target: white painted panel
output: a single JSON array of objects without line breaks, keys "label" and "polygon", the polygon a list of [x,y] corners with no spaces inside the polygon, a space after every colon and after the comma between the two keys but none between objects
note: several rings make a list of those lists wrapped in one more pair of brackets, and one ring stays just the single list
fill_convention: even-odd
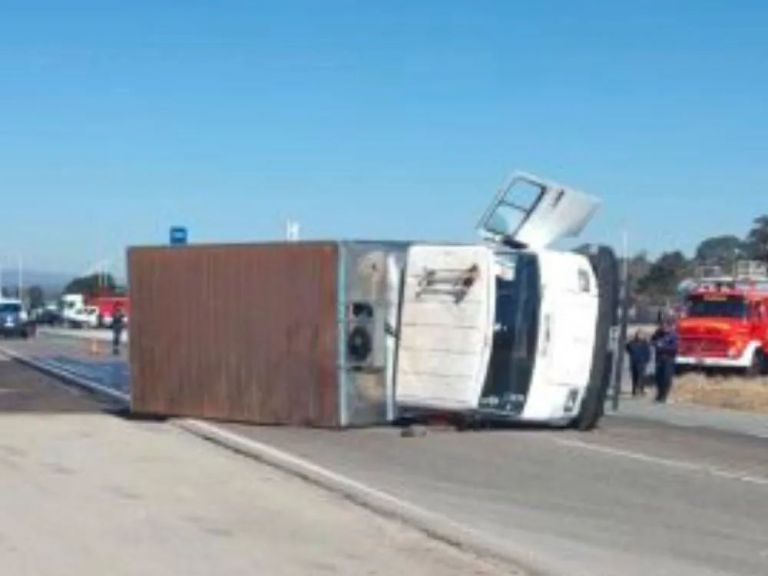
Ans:
[{"label": "white painted panel", "polygon": [[565,188],[546,188],[537,206],[530,214],[515,236],[516,240],[527,246],[535,248],[542,248],[548,246],[562,238],[577,236],[593,216],[599,207],[599,201],[595,198],[574,190]]},{"label": "white painted panel", "polygon": [[472,351],[466,350],[460,353],[444,351],[420,347],[401,348],[401,360],[398,367],[402,373],[470,378],[474,378],[476,362]]},{"label": "white painted panel", "polygon": [[[492,334],[492,321],[495,308],[495,278],[493,274],[493,254],[486,246],[413,246],[409,249],[401,320],[396,389],[396,401],[399,406],[426,407],[437,409],[469,409],[477,407],[488,364]],[[462,280],[470,277],[472,281],[464,291]]]},{"label": "white painted panel", "polygon": [[498,241],[507,242],[511,240],[533,249],[542,249],[565,237],[577,236],[599,208],[599,200],[592,196],[565,186],[526,173],[514,173],[499,191],[481,219],[479,227],[483,235]]},{"label": "white painted panel", "polygon": [[[398,385],[402,381],[403,390],[398,391],[397,401],[398,406],[405,407],[431,408],[438,410],[463,410],[470,409],[475,406],[465,400],[463,392],[466,382],[465,377],[442,377],[419,374],[411,374],[405,373],[398,376]],[[427,397],[421,389],[428,389],[434,391]]]},{"label": "white painted panel", "polygon": [[[542,328],[534,375],[523,415],[523,419],[543,421],[576,415],[563,412],[567,391],[572,388],[585,389],[589,379],[594,346],[598,305],[595,277],[587,259],[579,254],[542,251],[538,253],[543,287],[540,323]],[[579,278],[580,270],[582,277],[586,273],[589,279],[587,292]],[[548,330],[548,342],[545,334]]]},{"label": "white painted panel", "polygon": [[[472,330],[451,330],[443,331],[438,341],[434,341],[434,345],[437,350],[448,352],[461,353],[465,353],[469,350],[476,350],[482,347],[485,336],[483,331],[471,329]],[[411,347],[411,342],[418,343],[419,348],[428,349],[425,345],[421,343],[434,338],[434,326],[426,326],[418,324],[410,324],[404,342],[401,338],[401,346],[406,347]]]},{"label": "white painted panel", "polygon": [[430,295],[416,299],[407,295],[403,301],[408,302],[408,306],[403,308],[401,319],[403,325],[428,327],[429,326],[437,327],[446,326],[456,330],[462,328],[477,329],[477,318],[484,313],[487,307],[487,303],[470,301],[457,303],[453,300],[443,300]]}]

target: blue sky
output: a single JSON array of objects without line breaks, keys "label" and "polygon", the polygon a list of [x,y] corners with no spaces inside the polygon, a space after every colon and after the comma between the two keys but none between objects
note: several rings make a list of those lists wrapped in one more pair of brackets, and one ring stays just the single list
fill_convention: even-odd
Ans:
[{"label": "blue sky", "polygon": [[193,241],[247,241],[281,237],[287,216],[301,221],[303,236],[472,240],[475,221],[497,186],[513,168],[522,168],[601,195],[604,206],[584,237],[615,244],[626,226],[632,248],[691,250],[704,235],[746,232],[753,216],[768,212],[768,2],[692,1],[582,2],[446,1],[143,1],[0,1],[0,191],[4,224],[0,228],[0,260],[22,252],[28,267],[78,272],[101,258],[118,259],[127,244],[165,243],[170,224],[187,224]]}]

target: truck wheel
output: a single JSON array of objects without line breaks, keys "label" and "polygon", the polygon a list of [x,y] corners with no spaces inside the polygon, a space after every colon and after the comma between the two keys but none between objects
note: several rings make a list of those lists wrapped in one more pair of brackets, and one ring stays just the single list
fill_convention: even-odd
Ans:
[{"label": "truck wheel", "polygon": [[601,245],[587,254],[596,276],[598,289],[598,315],[596,325],[596,335],[589,381],[577,415],[573,423],[574,427],[582,431],[594,430],[603,414],[606,396],[611,380],[611,374],[613,363],[613,353],[609,348],[611,330],[617,323],[619,300],[619,269],[617,260],[612,250]]},{"label": "truck wheel", "polygon": [[750,366],[745,371],[745,375],[751,377],[756,377],[766,373],[766,356],[762,349],[758,348],[753,354]]}]

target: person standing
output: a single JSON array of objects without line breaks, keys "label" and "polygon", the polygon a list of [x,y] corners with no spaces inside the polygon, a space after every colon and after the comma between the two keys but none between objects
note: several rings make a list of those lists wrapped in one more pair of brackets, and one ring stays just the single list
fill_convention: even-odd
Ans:
[{"label": "person standing", "polygon": [[120,345],[122,337],[122,333],[125,327],[125,315],[121,305],[116,305],[113,311],[112,320],[113,344],[113,355],[118,356],[120,353]]},{"label": "person standing", "polygon": [[678,337],[673,319],[665,319],[660,325],[652,337],[651,342],[654,349],[656,360],[656,366],[655,377],[657,389],[656,401],[660,403],[665,403],[672,387],[675,368],[675,361],[678,349]]},{"label": "person standing", "polygon": [[632,396],[645,395],[644,382],[644,377],[651,358],[651,347],[642,331],[638,330],[630,341],[626,344],[626,349],[630,362],[630,369],[632,384]]}]

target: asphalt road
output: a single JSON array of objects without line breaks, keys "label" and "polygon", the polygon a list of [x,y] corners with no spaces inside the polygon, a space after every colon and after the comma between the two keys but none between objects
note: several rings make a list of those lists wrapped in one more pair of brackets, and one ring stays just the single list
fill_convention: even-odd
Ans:
[{"label": "asphalt road", "polygon": [[117,409],[117,406],[102,398],[98,398],[82,390],[68,386],[28,368],[0,354],[0,415],[4,416],[29,413],[52,414],[81,413],[95,413]]},{"label": "asphalt road", "polygon": [[[39,335],[38,337],[27,340],[14,339],[0,340],[0,348],[4,348],[50,367],[96,383],[119,394],[128,395],[130,390],[130,372],[126,360],[127,346],[123,345],[119,357],[112,354],[111,343],[96,339],[59,336]],[[74,331],[78,336],[82,336],[81,331]]]},{"label": "asphalt road", "polygon": [[268,466],[211,445],[167,423],[125,419],[110,413],[112,407],[0,355],[0,574],[11,576],[191,576],[312,575],[447,576],[517,574],[515,570],[438,542],[405,525],[374,514],[342,498]]},{"label": "asphalt road", "polygon": [[[715,421],[711,412],[692,419],[687,413],[684,426],[670,425],[685,411],[673,406],[654,406],[640,399],[620,415],[606,417],[600,429],[592,433],[538,429],[489,430],[468,432],[431,428],[425,437],[403,438],[396,428],[333,431],[224,424],[225,429],[301,456],[317,464],[463,524],[542,572],[572,576],[587,575],[753,576],[768,573],[768,441],[756,435],[729,432],[698,423]],[[68,356],[92,369],[103,360],[88,355],[79,344],[42,341],[32,345],[65,363]],[[751,420],[742,429],[760,431],[760,423]],[[118,372],[103,367],[103,379]]]},{"label": "asphalt road", "polygon": [[572,576],[587,575],[753,576],[768,573],[768,447],[764,440],[714,431],[678,428],[631,419],[609,418],[599,431],[587,434],[546,430],[517,430],[473,432],[431,431],[422,438],[401,438],[397,429],[373,429],[342,432],[226,425],[231,430],[283,449],[373,487],[443,515],[483,533],[525,563],[549,573]]}]

